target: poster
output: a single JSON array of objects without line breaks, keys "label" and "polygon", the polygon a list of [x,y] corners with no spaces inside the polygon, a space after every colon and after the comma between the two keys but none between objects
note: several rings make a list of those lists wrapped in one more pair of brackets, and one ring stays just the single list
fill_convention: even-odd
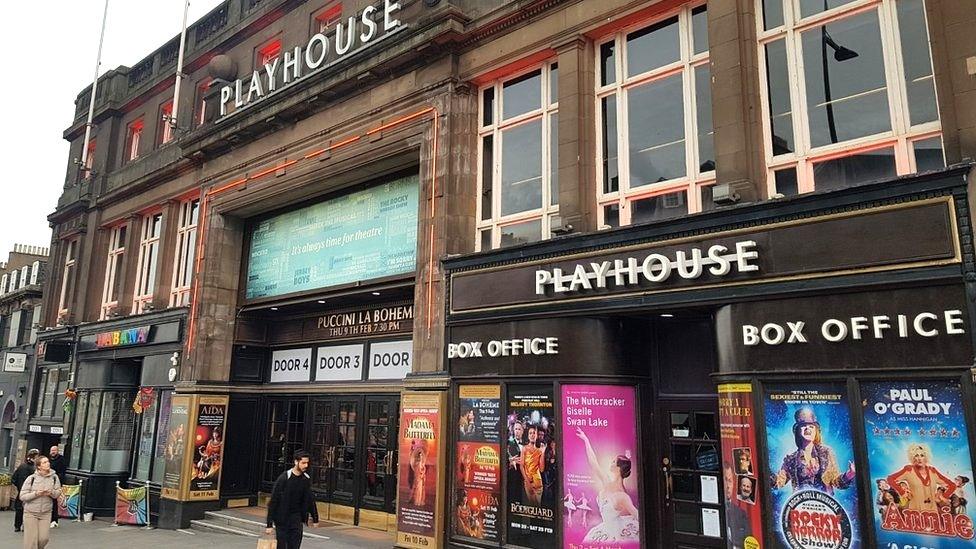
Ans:
[{"label": "poster", "polygon": [[196,408],[197,412],[194,429],[189,484],[188,500],[218,499],[219,495],[219,488],[224,442],[224,426],[228,402],[227,396],[199,396]]},{"label": "poster", "polygon": [[413,175],[337,197],[263,220],[251,232],[246,287],[247,300],[276,296],[411,272],[416,268],[417,229],[419,205],[419,176]]},{"label": "poster", "polygon": [[458,388],[459,405],[457,423],[457,446],[455,455],[454,508],[453,522],[455,535],[495,542],[499,541],[499,509],[501,481],[500,436],[501,413],[500,404],[500,385],[463,385]]},{"label": "poster", "polygon": [[[636,456],[638,446],[636,416],[638,408],[635,388],[626,386],[564,385],[561,389],[561,403],[563,443],[562,501],[563,545],[564,549],[617,549],[640,547],[641,533],[639,515],[641,504],[639,499],[640,469]],[[601,511],[599,501],[606,501],[607,512]]]},{"label": "poster", "polygon": [[57,499],[58,513],[59,518],[68,518],[72,519],[79,518],[80,503],[81,495],[81,485],[62,485],[62,495]]},{"label": "poster", "polygon": [[115,524],[140,525],[144,525],[148,524],[148,490],[146,486],[130,489],[124,489],[117,486],[116,491],[115,518]]},{"label": "poster", "polygon": [[[764,546],[763,541],[761,509],[762,495],[758,489],[759,469],[755,415],[751,383],[732,383],[718,385],[720,434],[722,446],[722,465],[724,484],[724,502],[728,549],[757,549]],[[706,493],[704,483],[702,487],[703,501]]]},{"label": "poster", "polygon": [[771,528],[774,546],[795,549],[844,549],[861,547],[861,535],[858,520],[858,499],[851,418],[845,385],[841,383],[825,383],[799,386],[767,386],[764,405],[771,494]]},{"label": "poster", "polygon": [[433,392],[406,392],[402,395],[399,441],[399,469],[398,474],[397,545],[402,547],[429,548],[439,547],[442,529],[442,514],[438,506],[440,483],[438,477],[442,456],[441,422],[447,393]]},{"label": "poster", "polygon": [[864,382],[861,387],[874,513],[872,517],[879,547],[887,549],[960,549],[974,547],[974,505],[966,505],[974,500],[972,463],[964,414],[962,393],[958,381]]},{"label": "poster", "polygon": [[183,465],[186,457],[187,433],[189,427],[192,397],[188,395],[174,395],[171,399],[169,418],[166,424],[166,437],[164,449],[165,464],[161,492],[162,497],[179,500],[182,496],[182,478]]},{"label": "poster", "polygon": [[556,495],[558,478],[553,389],[549,385],[534,387],[512,387],[508,398],[507,423],[509,438],[506,444],[507,481],[506,488],[507,522],[507,543],[538,549],[558,546],[556,531]]}]

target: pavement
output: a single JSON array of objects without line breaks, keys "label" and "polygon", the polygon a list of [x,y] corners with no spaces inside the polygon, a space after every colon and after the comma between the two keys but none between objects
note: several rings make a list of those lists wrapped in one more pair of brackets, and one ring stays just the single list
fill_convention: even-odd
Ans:
[{"label": "pavement", "polygon": [[[93,522],[81,523],[62,519],[58,528],[52,530],[48,549],[72,548],[129,549],[136,547],[150,547],[154,549],[183,549],[191,547],[255,549],[257,538],[230,534],[195,528],[183,530],[147,529],[131,526],[116,526],[105,520],[97,519]],[[302,549],[389,549],[394,544],[393,534],[344,525],[305,529],[323,538],[321,539],[304,539]],[[13,511],[2,511],[0,515],[0,549],[16,549],[22,546],[23,534],[13,532]]]}]

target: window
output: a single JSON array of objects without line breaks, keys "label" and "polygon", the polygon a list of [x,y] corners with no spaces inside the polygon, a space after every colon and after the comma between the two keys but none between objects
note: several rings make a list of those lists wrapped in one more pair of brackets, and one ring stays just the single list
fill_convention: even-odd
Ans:
[{"label": "window", "polygon": [[135,421],[135,413],[131,406],[134,396],[131,392],[105,392],[100,412],[100,421],[97,446],[94,462],[94,470],[101,472],[128,471],[129,467],[129,455],[132,447]]},{"label": "window", "polygon": [[73,294],[76,272],[77,257],[79,240],[75,239],[67,242],[65,245],[65,259],[62,271],[61,289],[59,301],[58,324],[65,324],[70,311],[70,305]]},{"label": "window", "polygon": [[314,21],[313,32],[328,35],[328,32],[333,29],[336,23],[341,19],[342,13],[342,3],[337,3],[318,12],[314,17]]},{"label": "window", "polygon": [[495,82],[481,90],[481,109],[479,191],[476,247],[483,250],[538,241],[549,237],[554,226],[558,227],[558,164],[557,157],[558,103],[558,67],[556,63],[547,63],[530,71]]},{"label": "window", "polygon": [[94,157],[96,145],[96,139],[92,139],[88,142],[87,149],[87,153],[84,165],[85,173],[84,177],[87,178],[91,175],[93,168]]},{"label": "window", "polygon": [[75,417],[73,426],[69,440],[69,468],[76,469],[80,467],[82,454],[84,443],[87,407],[89,396],[89,392],[80,392],[76,398],[74,410]]},{"label": "window", "polygon": [[139,255],[139,259],[135,291],[132,310],[135,315],[152,309],[151,305],[154,293],[162,222],[162,213],[154,213],[144,217],[142,221]]},{"label": "window", "polygon": [[38,395],[34,410],[34,416],[58,419],[63,417],[64,413],[63,408],[64,392],[68,386],[69,372],[68,367],[38,368],[38,389],[36,393]]},{"label": "window", "polygon": [[712,208],[710,187],[715,181],[715,160],[711,114],[711,97],[706,6],[685,7],[652,24],[623,30],[597,45],[598,80],[596,106],[599,132],[598,217],[601,228],[662,220]]},{"label": "window", "polygon": [[281,53],[281,43],[280,39],[274,39],[257,49],[256,64],[255,66],[257,71],[266,64],[272,63],[275,59],[279,57]]},{"label": "window", "polygon": [[212,79],[208,77],[202,80],[197,86],[196,112],[194,118],[195,126],[203,125],[206,121],[207,113],[207,109],[206,96],[212,82]]},{"label": "window", "polygon": [[171,403],[172,391],[157,391],[153,405],[139,416],[139,426],[133,478],[141,480],[151,480],[158,483],[162,480],[165,467],[165,448],[168,431],[168,422]]},{"label": "window", "polygon": [[173,101],[169,100],[160,106],[159,123],[159,127],[157,139],[160,145],[166,144],[173,139],[175,122],[172,120],[173,110]]},{"label": "window", "polygon": [[20,323],[17,334],[17,339],[16,343],[18,346],[30,343],[33,330],[33,323],[34,311],[33,307],[28,309],[22,309],[20,312]]},{"label": "window", "polygon": [[3,274],[1,279],[0,277],[0,295],[7,293],[7,287],[9,278],[9,274]]},{"label": "window", "polygon": [[18,282],[20,278],[20,274],[19,270],[14,270],[10,272],[9,284],[6,288],[6,292],[8,293],[16,291],[18,288]]},{"label": "window", "polygon": [[190,301],[191,291],[191,285],[194,267],[197,229],[199,212],[199,199],[185,201],[180,205],[179,224],[177,230],[176,264],[175,264],[170,302],[170,307],[176,307],[188,305]]},{"label": "window", "polygon": [[787,195],[842,187],[945,166],[923,0],[801,0],[797,3],[780,0],[758,0],[761,15],[757,20],[762,67],[765,148],[768,192]]},{"label": "window", "polygon": [[127,226],[121,225],[111,229],[103,289],[100,320],[108,319],[118,312],[119,299],[124,281],[124,256],[126,240]]},{"label": "window", "polygon": [[135,160],[139,155],[139,149],[141,137],[144,126],[144,122],[141,117],[128,125],[126,135],[126,146],[124,158],[128,161]]}]

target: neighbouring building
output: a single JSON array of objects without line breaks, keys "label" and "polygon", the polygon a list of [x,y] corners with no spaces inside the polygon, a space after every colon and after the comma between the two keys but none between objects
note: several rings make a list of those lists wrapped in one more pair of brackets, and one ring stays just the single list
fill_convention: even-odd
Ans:
[{"label": "neighbouring building", "polygon": [[972,536],[974,417],[974,257],[969,196],[976,137],[976,14],[969,0],[539,1],[232,1],[223,3],[188,29],[184,85],[173,105],[177,38],[133,66],[107,72],[97,87],[94,139],[84,144],[87,89],[78,96],[65,189],[52,216],[52,264],[43,318],[44,368],[64,368],[77,394],[65,432],[71,477],[85,479],[86,509],[111,514],[115,483],[149,485],[161,526],[180,527],[212,508],[264,504],[273,481],[300,447],[312,452],[312,485],[324,519],[396,532],[401,547],[778,547],[969,546]]},{"label": "neighbouring building", "polygon": [[42,312],[42,289],[46,276],[48,249],[44,247],[15,244],[6,261],[0,263],[0,353],[3,366],[0,372],[0,455],[3,469],[13,470],[26,454],[27,448],[36,443],[36,436],[32,433],[23,437],[29,410],[28,389],[32,381],[43,385],[35,394],[44,394],[43,398],[34,404],[31,415],[40,415],[41,410],[49,410],[57,398],[58,380],[54,378],[52,386],[42,375],[32,376],[34,361],[38,321]]}]

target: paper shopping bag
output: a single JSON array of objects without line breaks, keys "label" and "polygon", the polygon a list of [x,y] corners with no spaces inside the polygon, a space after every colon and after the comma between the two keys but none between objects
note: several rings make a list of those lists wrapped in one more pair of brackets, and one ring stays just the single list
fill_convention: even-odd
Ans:
[{"label": "paper shopping bag", "polygon": [[273,537],[264,536],[259,538],[257,542],[257,549],[277,549],[277,540]]}]

